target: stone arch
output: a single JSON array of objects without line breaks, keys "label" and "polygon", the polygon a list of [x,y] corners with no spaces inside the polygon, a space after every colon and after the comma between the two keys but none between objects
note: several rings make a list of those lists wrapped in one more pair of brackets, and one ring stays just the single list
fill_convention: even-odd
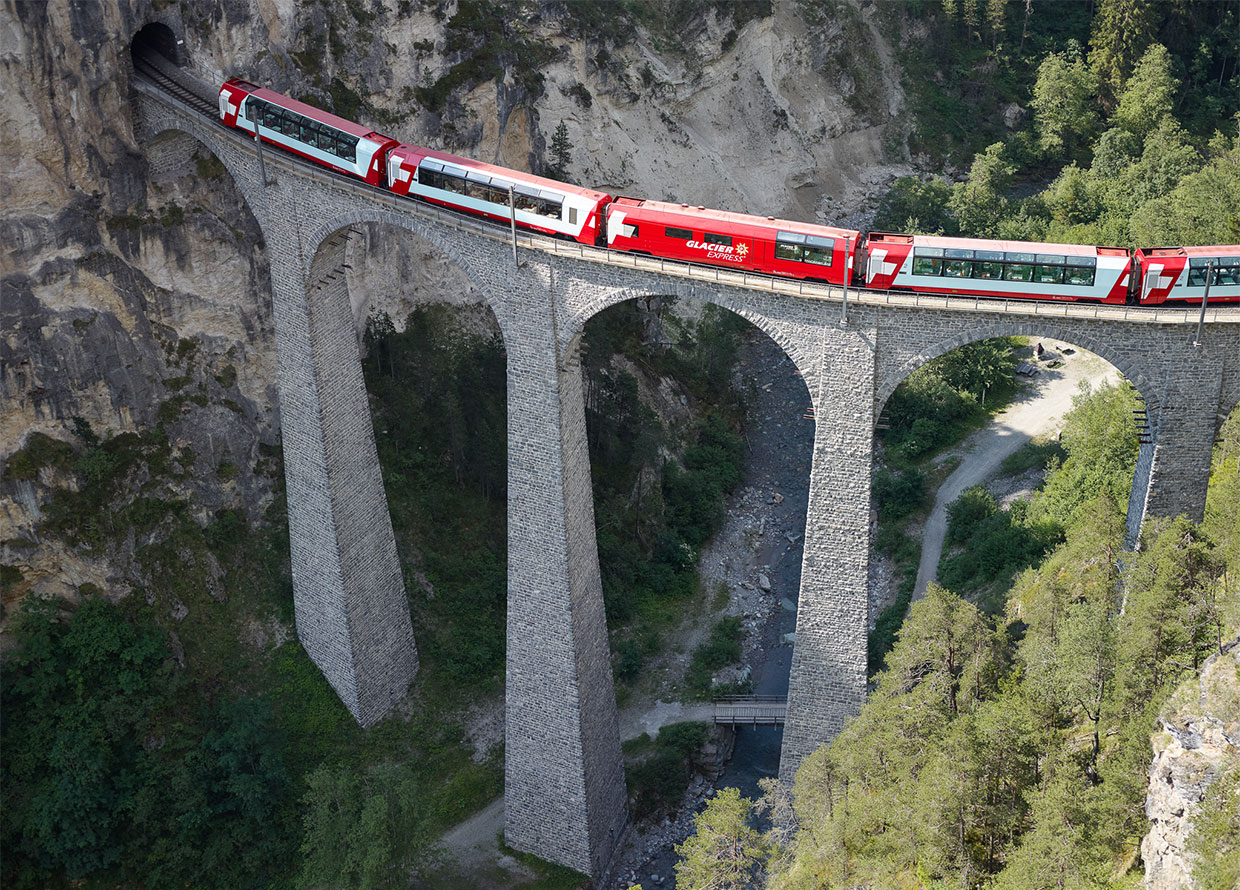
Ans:
[{"label": "stone arch", "polygon": [[598,294],[577,310],[572,328],[564,333],[566,354],[571,354],[579,345],[586,323],[607,308],[632,299],[643,299],[655,296],[674,296],[694,299],[724,308],[743,318],[764,333],[780,347],[793,363],[799,373],[807,382],[817,377],[817,367],[812,356],[806,355],[802,347],[787,335],[787,328],[745,302],[741,297],[753,294],[747,291],[734,296],[728,290],[705,287],[691,280],[672,278],[665,280],[667,287],[631,285],[612,289],[600,288]]},{"label": "stone arch", "polygon": [[325,243],[356,224],[371,223],[408,232],[436,248],[467,277],[497,321],[504,341],[508,343],[509,333],[505,328],[506,315],[496,303],[493,288],[477,262],[472,262],[460,246],[460,235],[449,237],[437,227],[412,216],[365,208],[351,209],[331,216],[312,228],[305,242],[306,274],[312,276]]},{"label": "stone arch", "polygon": [[877,382],[875,393],[875,417],[879,416],[883,407],[900,383],[916,370],[930,361],[964,345],[986,339],[1010,336],[1031,336],[1073,344],[1094,353],[1114,366],[1137,390],[1142,399],[1148,403],[1153,401],[1152,382],[1137,363],[1114,347],[1085,332],[1042,322],[993,322],[983,326],[969,329],[924,348],[915,357],[904,362],[899,368],[888,370]]}]

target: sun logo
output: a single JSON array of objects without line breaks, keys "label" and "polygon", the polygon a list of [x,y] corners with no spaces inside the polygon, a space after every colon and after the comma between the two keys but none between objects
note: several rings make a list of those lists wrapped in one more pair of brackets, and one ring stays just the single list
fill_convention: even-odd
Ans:
[{"label": "sun logo", "polygon": [[749,249],[746,243],[739,243],[736,248],[737,253],[742,257],[748,256]]}]

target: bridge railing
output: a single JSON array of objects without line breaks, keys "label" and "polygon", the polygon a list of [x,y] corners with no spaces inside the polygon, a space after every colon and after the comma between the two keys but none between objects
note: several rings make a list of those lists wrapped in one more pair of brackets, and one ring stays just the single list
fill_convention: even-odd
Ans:
[{"label": "bridge railing", "polygon": [[[1062,301],[1004,300],[880,291],[849,287],[848,298],[852,304],[972,312],[996,313],[1054,319],[1097,319],[1155,324],[1196,324],[1201,316],[1201,307],[1144,308],[1125,305]],[[516,237],[518,247],[600,263],[751,290],[772,292],[801,298],[843,303],[844,289],[836,286],[652,257],[567,241],[521,230]],[[265,164],[311,180],[337,193],[351,197],[362,197],[403,213],[431,220],[456,229],[500,242],[512,242],[511,230],[462,212],[407,198],[280,152],[264,153]],[[203,115],[139,75],[134,81],[137,90],[204,126],[209,119],[212,133],[244,150],[253,145],[250,136]],[[1205,322],[1240,324],[1240,308],[1206,308]]]}]

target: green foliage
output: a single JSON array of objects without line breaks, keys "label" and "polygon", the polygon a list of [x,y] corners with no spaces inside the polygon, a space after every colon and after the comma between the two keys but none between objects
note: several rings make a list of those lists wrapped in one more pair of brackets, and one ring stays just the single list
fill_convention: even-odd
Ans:
[{"label": "green foliage", "polygon": [[941,178],[935,177],[923,180],[915,177],[900,177],[895,181],[881,200],[872,225],[873,231],[952,235],[957,234],[956,222],[947,209],[951,194],[951,186]]},{"label": "green foliage", "polygon": [[[681,331],[672,348],[643,343],[642,317],[635,303],[625,303],[599,314],[586,326],[584,350],[587,428],[590,451],[600,565],[608,620],[656,629],[679,619],[679,604],[697,592],[696,554],[724,520],[724,498],[741,479],[745,447],[732,427],[742,410],[733,389],[717,385],[731,376],[745,322],[729,312],[709,308],[699,323]],[[638,379],[628,368],[638,366],[649,374],[676,379],[692,397],[700,422],[675,437],[640,399]],[[648,647],[632,645],[626,650],[623,676],[635,677]],[[681,466],[662,455],[684,449]]]},{"label": "green foliage", "polygon": [[1031,101],[1041,149],[1048,154],[1078,157],[1097,132],[1100,125],[1100,117],[1096,104],[1097,82],[1081,55],[1079,44],[1071,40],[1067,52],[1048,54],[1038,68]]},{"label": "green foliage", "polygon": [[[885,410],[890,422],[882,437],[892,457],[898,461],[914,460],[955,443],[982,423],[991,411],[997,410],[1006,400],[992,398],[996,393],[1009,397],[1014,390],[1014,359],[1011,354],[1012,343],[1004,337],[969,344],[934,360],[910,374],[897,388],[888,401]],[[991,398],[989,410],[982,405],[988,394]]]},{"label": "green foliage", "polygon": [[289,832],[285,808],[288,785],[279,736],[266,705],[259,699],[225,699],[209,708],[171,667],[163,634],[146,618],[132,623],[105,600],[85,599],[68,620],[62,620],[54,602],[28,600],[18,623],[16,656],[3,666],[5,876],[59,871],[72,879],[109,876],[120,883],[135,881],[154,886],[265,887],[282,869]]},{"label": "green foliage", "polygon": [[684,795],[694,771],[696,756],[712,734],[712,727],[705,723],[683,722],[662,727],[653,742],[645,735],[645,743],[638,745],[626,743],[625,755],[638,758],[626,767],[626,783],[630,796],[630,814],[637,820],[676,804]]},{"label": "green foliage", "polygon": [[1107,97],[1115,97],[1120,95],[1133,69],[1153,40],[1158,26],[1158,12],[1154,0],[1101,0],[1093,19],[1089,63],[1101,82]]},{"label": "green foliage", "polygon": [[1228,890],[1240,884],[1240,767],[1233,766],[1231,770],[1214,781],[1207,791],[1201,807],[1194,816],[1188,842],[1196,885],[1203,890]]},{"label": "green foliage", "polygon": [[557,178],[563,178],[571,161],[572,144],[568,136],[567,127],[564,121],[560,121],[553,134],[550,147],[550,160],[547,171],[547,175]]},{"label": "green foliage", "polygon": [[710,694],[712,673],[740,660],[742,632],[741,619],[735,616],[728,616],[717,620],[707,640],[694,650],[686,675],[686,684],[690,695],[704,699]]},{"label": "green foliage", "polygon": [[1172,75],[1172,60],[1166,48],[1160,44],[1153,44],[1144,53],[1119,98],[1118,105],[1112,117],[1112,123],[1127,130],[1140,138],[1145,138],[1171,111],[1180,81]]},{"label": "green foliage", "polygon": [[761,834],[749,822],[754,802],[741,796],[737,788],[725,788],[713,797],[695,818],[695,834],[675,848],[680,859],[675,865],[677,890],[742,890],[751,886],[756,873],[768,852],[768,845]]},{"label": "green foliage", "polygon": [[914,467],[893,472],[883,468],[876,472],[872,484],[873,496],[880,518],[884,522],[891,522],[902,519],[925,505],[927,495],[925,475]]},{"label": "green foliage", "polygon": [[1064,528],[1075,525],[1082,507],[1105,492],[1117,503],[1127,503],[1132,481],[1139,444],[1133,414],[1139,404],[1134,390],[1127,385],[1102,387],[1096,392],[1085,387],[1073,400],[1073,408],[1066,417],[1061,443],[1068,456],[1059,466],[1053,458],[1043,488],[1031,507],[1030,516],[1036,522],[1048,521]]},{"label": "green foliage", "polygon": [[16,480],[29,480],[37,478],[39,471],[46,467],[68,470],[73,462],[74,452],[72,446],[65,442],[58,440],[39,432],[32,432],[27,439],[26,446],[10,455],[5,465],[4,475],[8,478]]},{"label": "green foliage", "polygon": [[[799,831],[785,853],[772,859],[771,888],[886,886],[1029,888],[1131,887],[1140,882],[1133,856],[1147,825],[1144,811],[1152,735],[1168,693],[1197,672],[1205,657],[1220,650],[1223,602],[1235,592],[1235,510],[1240,508],[1240,486],[1231,484],[1240,443],[1240,410],[1228,421],[1218,448],[1210,500],[1228,544],[1215,547],[1185,518],[1150,525],[1140,551],[1121,556],[1126,496],[1118,501],[1105,486],[1071,513],[1064,540],[1039,566],[1023,571],[1010,592],[1003,626],[995,627],[977,609],[935,586],[913,607],[870,698],[835,741],[806,758],[795,781],[794,803]],[[1235,771],[1216,782],[1197,817],[1198,880],[1210,887],[1231,887],[1237,873]],[[1069,424],[1068,457],[1107,454],[1108,424],[1096,422],[1109,395],[1104,391]],[[977,495],[956,513],[994,518],[990,499]],[[1182,694],[1198,708],[1196,680]]]},{"label": "green foliage", "polygon": [[361,890],[402,885],[428,840],[422,812],[424,790],[411,769],[398,763],[378,763],[361,772],[345,765],[334,769],[323,764],[306,777],[308,789],[302,799],[304,831],[301,849],[303,860],[297,886],[310,888],[327,885]]},{"label": "green foliage", "polygon": [[418,309],[409,315],[403,334],[397,334],[391,320],[382,314],[368,320],[364,364],[386,493],[398,535],[398,548],[409,571],[423,571],[431,588],[411,590],[415,628],[425,667],[444,684],[491,684],[501,667],[504,653],[506,448],[505,361],[500,340],[454,333],[451,311],[441,306]]}]

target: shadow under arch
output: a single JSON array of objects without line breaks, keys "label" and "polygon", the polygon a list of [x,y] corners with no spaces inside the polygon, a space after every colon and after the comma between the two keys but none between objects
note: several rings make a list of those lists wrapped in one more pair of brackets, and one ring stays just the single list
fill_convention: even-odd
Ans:
[{"label": "shadow under arch", "polygon": [[[679,625],[709,635],[714,622],[727,614],[758,622],[754,637],[762,654],[749,665],[756,695],[788,696],[792,668],[791,633],[795,631],[802,570],[802,549],[807,521],[815,421],[805,412],[811,401],[809,390],[787,346],[754,322],[754,312],[738,312],[724,300],[694,300],[740,322],[741,345],[734,368],[746,379],[755,378],[744,442],[748,443],[741,479],[726,499],[728,503],[739,503],[742,517],[755,508],[763,513],[762,532],[754,536],[758,526],[728,519],[702,543],[695,568],[703,591],[694,599],[670,601],[685,614]],[[778,774],[783,742],[782,728],[746,727],[737,737],[735,752],[724,774],[729,784],[739,783],[744,794],[759,794],[758,777]],[[618,675],[635,668],[644,635],[640,617],[618,622],[609,601],[608,612],[612,656]],[[639,521],[634,515],[603,516],[604,502],[595,498],[603,592],[615,595],[615,578],[609,583],[609,549],[631,550],[631,544],[603,539],[618,522]],[[609,299],[607,308],[594,313],[576,337],[587,344],[583,365],[599,361],[590,339],[595,323],[655,295],[625,291],[623,299]],[[682,716],[657,710],[650,715],[622,714],[621,728],[630,738],[644,728],[654,737],[659,719],[702,719],[688,712]],[[593,447],[600,419],[587,401],[586,421]],[[620,479],[612,495],[640,489],[642,467],[632,468],[639,472],[635,487]],[[675,514],[678,508],[667,499],[675,494],[665,489],[659,502],[664,510]],[[725,607],[712,602],[722,584],[730,600]],[[631,494],[626,509],[649,512],[640,495],[635,507]],[[658,487],[664,479],[656,463],[656,481],[647,484]],[[762,589],[760,577],[766,574],[770,591]],[[688,419],[697,425],[705,418],[700,413]],[[704,602],[709,621],[696,608]],[[723,388],[728,381],[711,379]],[[664,375],[655,370],[653,383]],[[665,397],[675,402],[675,391]],[[637,437],[640,428],[627,431]]]},{"label": "shadow under arch", "polygon": [[434,224],[411,215],[399,215],[385,212],[377,208],[363,207],[335,215],[316,224],[305,238],[302,246],[306,260],[306,272],[311,283],[338,268],[344,273],[345,254],[341,253],[334,267],[323,267],[323,246],[336,238],[349,235],[358,226],[367,225],[376,230],[392,229],[411,234],[423,243],[434,248],[464,276],[479,296],[477,302],[487,306],[498,325],[505,343],[509,342],[509,333],[505,328],[507,316],[503,306],[496,304],[492,295],[493,289],[480,268],[461,250],[458,242],[459,234],[454,237]]},{"label": "shadow under arch", "polygon": [[691,299],[717,306],[743,318],[776,343],[790,359],[803,379],[811,380],[817,377],[817,368],[811,356],[804,354],[802,347],[787,336],[787,329],[774,319],[720,290],[691,280],[668,278],[666,288],[656,292],[647,287],[630,286],[613,289],[600,289],[597,295],[580,308],[573,320],[575,326],[566,332],[566,353],[571,354],[579,347],[585,326],[593,318],[606,309],[629,300],[644,300],[667,296]]}]

